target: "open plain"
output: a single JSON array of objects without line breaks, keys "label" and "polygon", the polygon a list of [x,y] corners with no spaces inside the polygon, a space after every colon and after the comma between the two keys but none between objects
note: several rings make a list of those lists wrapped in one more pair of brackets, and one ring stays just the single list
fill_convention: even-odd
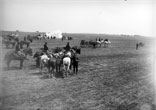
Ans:
[{"label": "open plain", "polygon": [[[1,76],[1,87],[0,100],[1,104],[0,106],[1,110],[149,110],[155,110],[154,77],[154,53],[153,49],[154,43],[154,38],[138,37],[133,37],[115,36],[111,35],[107,36],[102,35],[82,34],[70,34],[68,35],[74,38],[70,41],[64,40],[62,43],[61,39],[56,39],[34,40],[30,45],[34,53],[42,47],[45,42],[48,42],[48,48],[62,47],[69,41],[71,46],[80,46],[80,41],[84,39],[88,41],[92,39],[94,40],[99,37],[104,38],[108,38],[112,43],[106,48],[81,48],[81,52],[79,64],[79,71],[77,75],[71,73],[69,77],[63,79],[60,74],[55,78],[49,78],[47,74],[47,70],[44,68],[44,76],[40,73],[38,68],[36,68],[35,63],[35,59],[29,56],[28,59],[24,63],[24,68],[19,70],[19,62],[15,61],[11,62],[11,68],[8,70],[4,61],[1,65],[2,69]],[[136,42],[144,42],[145,45],[136,50]],[[12,50],[3,48],[1,52],[2,58],[2,62],[5,53]]]}]

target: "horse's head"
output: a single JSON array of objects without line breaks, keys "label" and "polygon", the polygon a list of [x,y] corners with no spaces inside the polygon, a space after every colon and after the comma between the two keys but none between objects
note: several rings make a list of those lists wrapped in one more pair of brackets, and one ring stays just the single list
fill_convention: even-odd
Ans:
[{"label": "horse's head", "polygon": [[33,58],[38,58],[40,56],[40,52],[36,52],[33,56]]}]

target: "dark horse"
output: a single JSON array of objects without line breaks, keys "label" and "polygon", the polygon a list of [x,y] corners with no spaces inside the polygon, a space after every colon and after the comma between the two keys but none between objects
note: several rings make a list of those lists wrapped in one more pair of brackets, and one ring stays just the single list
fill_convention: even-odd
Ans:
[{"label": "dark horse", "polygon": [[27,55],[33,56],[32,55],[33,53],[31,48],[27,48],[25,49],[24,49],[20,51],[21,53],[21,55],[16,55],[18,54],[14,51],[8,51],[10,52],[6,53],[5,58],[4,58],[8,67],[9,70],[9,66],[11,62],[11,61],[16,60],[20,61],[20,68],[24,67],[23,66],[24,59],[25,61],[27,59]]},{"label": "dark horse", "polygon": [[43,54],[43,52],[39,52],[41,51],[37,52],[36,52],[33,57],[34,58],[36,59],[36,67],[39,67],[40,65],[40,56],[44,55]]},{"label": "dark horse", "polygon": [[2,41],[2,45],[3,43],[6,47],[7,49],[11,44],[13,49],[16,43],[15,41],[3,40]]}]

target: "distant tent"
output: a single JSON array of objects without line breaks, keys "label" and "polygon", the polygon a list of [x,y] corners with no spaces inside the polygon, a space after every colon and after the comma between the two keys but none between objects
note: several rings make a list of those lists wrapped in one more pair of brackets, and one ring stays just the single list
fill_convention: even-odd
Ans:
[{"label": "distant tent", "polygon": [[58,30],[56,31],[54,31],[45,33],[46,37],[49,38],[54,38],[61,39],[62,37],[62,32]]}]

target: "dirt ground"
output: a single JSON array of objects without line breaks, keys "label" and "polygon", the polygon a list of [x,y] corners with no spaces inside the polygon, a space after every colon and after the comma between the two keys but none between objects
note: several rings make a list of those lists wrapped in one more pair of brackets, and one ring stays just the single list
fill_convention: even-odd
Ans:
[{"label": "dirt ground", "polygon": [[[35,67],[35,60],[31,57],[27,57],[30,59],[24,62],[24,68],[19,70],[19,62],[14,60],[11,64],[11,68],[9,71],[3,61],[1,65],[2,69],[1,76],[0,106],[1,110],[155,110],[155,93],[153,72],[154,57],[154,53],[151,47],[151,40],[147,40],[147,38],[138,38],[110,37],[111,45],[107,48],[82,48],[82,53],[80,57],[79,67],[79,71],[77,75],[76,75],[71,72],[69,77],[63,79],[61,73],[57,74],[56,78],[52,78],[52,79],[48,77],[47,69],[44,69],[44,76],[40,73],[38,68]],[[62,42],[61,40],[41,40],[43,41],[34,41],[30,45],[34,52],[38,50],[43,45],[45,41],[47,41],[50,48],[53,48],[57,46],[65,46],[67,41]],[[73,41],[69,41],[71,45],[79,45],[80,41],[83,37],[74,37]],[[135,43],[139,40],[145,42],[145,47],[140,47],[138,51],[135,48]],[[12,50],[3,48],[1,55],[2,59],[6,52]],[[89,39],[87,36],[86,40]]]}]

